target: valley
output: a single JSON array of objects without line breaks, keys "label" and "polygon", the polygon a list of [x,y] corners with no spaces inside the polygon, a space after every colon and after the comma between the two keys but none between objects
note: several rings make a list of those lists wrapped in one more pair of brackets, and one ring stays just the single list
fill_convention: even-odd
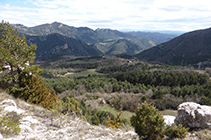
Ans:
[{"label": "valley", "polygon": [[[45,65],[49,62],[42,62],[41,65],[45,72],[40,75],[45,79],[46,86],[55,90],[59,98],[63,98],[67,96],[76,98],[80,102],[84,102],[89,109],[94,110],[96,109],[100,111],[103,109],[112,112],[109,108],[114,108],[118,110],[123,107],[123,111],[127,111],[134,112],[137,105],[145,101],[150,102],[154,101],[156,107],[165,115],[171,115],[175,116],[177,107],[181,103],[187,101],[193,101],[195,102],[209,104],[209,85],[210,83],[208,73],[200,73],[192,67],[174,66],[151,64],[140,61],[133,57],[127,58],[127,55],[123,56],[105,56],[101,57],[97,56],[77,57],[65,56],[55,61],[50,65]],[[62,74],[64,76],[58,76],[58,74]]]},{"label": "valley", "polygon": [[[211,105],[211,86],[210,53],[211,41],[210,43],[211,29],[200,30],[186,33],[179,36],[159,33],[135,32],[121,32],[116,30],[106,29],[99,29],[93,30],[87,27],[75,27],[62,24],[62,23],[55,22],[50,24],[45,24],[33,27],[28,27],[18,24],[13,24],[12,28],[18,28],[21,35],[25,34],[26,38],[22,38],[26,40],[25,47],[29,48],[30,59],[27,54],[22,55],[21,49],[11,50],[11,56],[16,55],[16,51],[19,52],[20,57],[13,57],[8,58],[9,53],[2,53],[6,52],[2,46],[1,58],[1,65],[2,89],[4,92],[6,86],[11,95],[41,106],[52,111],[59,116],[66,114],[74,115],[92,125],[124,129],[130,129],[135,125],[132,120],[137,112],[137,108],[145,104],[155,107],[145,111],[154,111],[160,113],[164,115],[177,116],[178,114],[177,110],[179,105],[185,102],[193,102],[205,105]],[[11,64],[12,73],[3,67],[6,63]],[[26,65],[24,57],[32,61],[31,65]],[[36,44],[36,47],[31,45],[31,48],[26,45],[31,43]],[[21,58],[16,64],[16,58]],[[20,62],[24,69],[19,66]],[[34,55],[36,52],[36,60]],[[8,80],[8,83],[3,83]],[[5,76],[12,76],[8,78]],[[14,32],[11,28],[13,34]]]},{"label": "valley", "polygon": [[[145,49],[140,48],[139,45],[133,43],[128,38],[132,35],[140,36],[139,32],[132,32],[128,35],[121,33],[117,31],[97,29],[97,32],[107,37],[106,41],[111,41],[115,39],[117,34],[122,37],[127,37],[124,39],[120,39],[115,42],[105,54],[101,51],[102,54],[93,56],[59,55],[57,58],[52,56],[46,59],[41,59],[35,63],[39,64],[44,69],[44,73],[41,74],[48,88],[53,88],[61,99],[67,96],[76,98],[79,102],[83,101],[90,110],[99,109],[104,106],[99,103],[98,99],[103,100],[105,105],[118,110],[122,107],[124,111],[134,112],[137,105],[146,101],[147,103],[154,101],[156,109],[163,110],[165,115],[176,115],[174,111],[168,111],[168,109],[175,110],[180,103],[187,101],[191,101],[204,104],[210,104],[209,89],[210,79],[209,72],[198,73],[198,65],[194,63],[189,64],[189,61],[183,60],[183,64],[175,63],[166,57],[163,60],[160,58],[154,61],[155,57],[160,56],[156,54],[162,51],[169,55],[177,52],[179,50],[162,47],[169,43],[169,46],[176,46],[170,42],[175,42],[181,38],[190,39],[193,33],[204,32],[202,31],[197,31],[185,34],[159,45]],[[164,36],[159,38],[161,41],[169,38]],[[185,52],[186,48],[182,47],[179,52]],[[166,48],[173,50],[173,52],[165,51]],[[206,65],[202,65],[200,69],[205,69]],[[153,52],[157,48],[161,49],[154,52]],[[180,58],[175,59],[179,62]],[[159,33],[154,35],[158,37]],[[146,34],[142,36],[146,38]],[[135,46],[136,50],[132,50]],[[184,55],[184,59],[188,56]],[[183,45],[188,47],[188,44]]]}]

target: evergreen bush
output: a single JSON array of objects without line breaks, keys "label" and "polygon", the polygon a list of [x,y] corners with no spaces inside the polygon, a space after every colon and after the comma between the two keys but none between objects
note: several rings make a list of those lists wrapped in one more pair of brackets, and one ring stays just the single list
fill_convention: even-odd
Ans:
[{"label": "evergreen bush", "polygon": [[170,139],[177,138],[185,138],[183,137],[187,136],[189,128],[187,128],[183,127],[180,123],[177,127],[177,125],[173,123],[172,125],[167,127],[166,131],[166,135],[168,135]]},{"label": "evergreen bush", "polygon": [[20,82],[19,80],[19,86],[17,87],[13,87],[11,90],[15,97],[18,97],[23,99],[31,103],[32,103],[43,106],[44,107],[48,109],[50,109],[52,108],[54,103],[56,102],[57,98],[57,97],[54,90],[52,89],[48,89],[45,85],[45,84],[41,79],[40,77],[28,76],[29,77],[22,78]]},{"label": "evergreen bush", "polygon": [[163,115],[159,113],[157,109],[155,108],[153,103],[149,104],[145,102],[143,103],[137,107],[136,112],[135,110],[135,115],[131,117],[131,122],[132,124],[135,128],[135,132],[139,135],[140,139],[155,140],[162,139],[163,135],[164,137],[165,129],[165,124],[164,120]]},{"label": "evergreen bush", "polygon": [[11,112],[11,113],[4,115],[0,116],[0,132],[3,136],[14,135],[19,133],[21,129],[20,129],[19,125],[19,121],[20,117],[18,116],[16,112]]}]

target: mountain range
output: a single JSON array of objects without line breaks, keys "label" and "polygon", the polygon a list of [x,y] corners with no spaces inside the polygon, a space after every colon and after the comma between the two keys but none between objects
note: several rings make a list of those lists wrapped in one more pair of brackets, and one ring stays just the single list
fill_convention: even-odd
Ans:
[{"label": "mountain range", "polygon": [[169,41],[156,46],[146,50],[136,55],[139,59],[144,60],[151,62],[162,63],[174,65],[195,65],[200,63],[204,65],[205,66],[211,66],[210,62],[211,58],[211,28],[207,28],[209,29],[198,30],[186,33]]},{"label": "mountain range", "polygon": [[29,43],[35,43],[38,47],[36,51],[37,57],[41,58],[58,55],[68,55],[89,56],[93,56],[105,54],[108,55],[115,55],[122,54],[133,55],[138,58],[145,61],[168,64],[173,65],[195,65],[200,63],[206,66],[211,66],[211,28],[189,32],[176,37],[176,35],[166,34],[162,33],[142,32],[121,32],[116,30],[106,29],[99,29],[93,30],[87,27],[80,27],[78,28],[60,23],[56,22],[49,24],[45,24],[33,27],[27,27],[23,25],[19,24],[12,24],[11,26],[18,29],[21,34],[25,34]]},{"label": "mountain range", "polygon": [[[38,57],[43,58],[41,57],[46,57],[56,55],[70,54],[71,55],[78,55],[82,56],[87,55],[96,55],[107,54],[109,55],[127,53],[125,54],[133,55],[138,53],[144,50],[155,46],[163,41],[155,38],[149,33],[148,37],[141,37],[137,35],[133,35],[132,33],[127,33],[109,29],[99,29],[93,30],[87,27],[78,27],[78,28],[71,26],[66,25],[58,22],[55,22],[50,24],[44,24],[33,27],[27,27],[23,25],[19,24],[12,24],[11,26],[18,29],[21,34],[25,34],[28,40],[28,43],[32,42],[38,46],[36,53]],[[171,35],[165,34],[161,34],[164,36],[169,36]],[[171,39],[175,36],[172,36],[168,39]],[[63,46],[66,45],[66,47]]]}]

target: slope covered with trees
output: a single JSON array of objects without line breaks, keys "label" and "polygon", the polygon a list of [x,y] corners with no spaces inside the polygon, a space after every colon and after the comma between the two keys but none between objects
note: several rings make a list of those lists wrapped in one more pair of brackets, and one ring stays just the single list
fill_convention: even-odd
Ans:
[{"label": "slope covered with trees", "polygon": [[126,39],[121,39],[119,40],[110,46],[111,49],[107,52],[105,53],[108,55],[113,55],[122,54],[124,53],[130,55],[134,55],[142,51],[143,49],[141,48],[136,44]]},{"label": "slope covered with trees", "polygon": [[180,36],[175,38],[172,40],[154,47],[150,49],[144,51],[139,54],[135,55],[140,59],[145,60],[151,62],[156,62],[174,65],[184,65],[182,66],[189,65],[195,65],[200,62],[202,62],[202,66],[203,64],[205,66],[203,67],[210,66],[211,52],[211,28],[206,29],[194,31],[186,33]]},{"label": "slope covered with trees", "polygon": [[37,45],[38,47],[36,51],[37,58],[41,58],[54,56],[59,55],[70,55],[89,56],[97,56],[102,54],[102,52],[97,49],[94,45],[88,45],[84,42],[80,40],[72,38],[67,37],[59,34],[57,33],[53,33],[55,34],[51,34],[42,36],[27,36],[27,40],[28,44],[33,43]]}]

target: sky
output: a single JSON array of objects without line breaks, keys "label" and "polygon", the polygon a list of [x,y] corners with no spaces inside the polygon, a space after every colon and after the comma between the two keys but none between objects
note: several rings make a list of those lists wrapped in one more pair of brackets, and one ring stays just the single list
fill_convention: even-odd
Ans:
[{"label": "sky", "polygon": [[107,28],[125,31],[156,31],[160,30],[165,31],[165,30],[172,31],[190,31],[207,28],[211,27],[211,0],[0,0],[0,19],[8,22],[12,24],[22,24],[28,27],[31,27],[47,23],[52,23],[56,21],[70,26],[79,27],[88,27],[93,29],[102,28]]}]

